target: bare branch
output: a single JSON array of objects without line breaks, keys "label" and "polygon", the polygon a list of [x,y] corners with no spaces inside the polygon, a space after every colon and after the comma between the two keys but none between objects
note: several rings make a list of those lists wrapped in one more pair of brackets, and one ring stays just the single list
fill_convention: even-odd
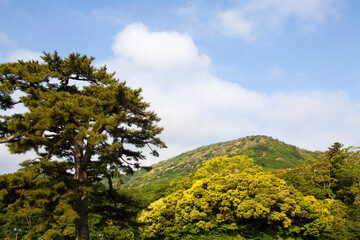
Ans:
[{"label": "bare branch", "polygon": [[59,136],[60,134],[65,132],[66,131],[61,131],[58,133],[53,133],[45,134],[45,131],[42,135],[42,138],[46,139],[47,141],[47,139],[52,137],[53,138]]},{"label": "bare branch", "polygon": [[2,138],[0,139],[0,143],[6,143],[11,141],[21,136],[21,134],[15,134],[11,135],[7,137]]},{"label": "bare branch", "polygon": [[105,130],[105,125],[104,124],[100,124],[99,128],[95,131],[100,134],[101,133]]}]

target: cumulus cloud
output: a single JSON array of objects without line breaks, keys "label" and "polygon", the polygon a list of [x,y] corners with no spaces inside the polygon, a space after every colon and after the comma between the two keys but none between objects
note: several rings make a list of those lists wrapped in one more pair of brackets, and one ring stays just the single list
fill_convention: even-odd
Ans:
[{"label": "cumulus cloud", "polygon": [[205,68],[209,65],[209,58],[204,55],[199,55],[197,48],[191,38],[191,37],[186,34],[180,34],[176,32],[149,32],[146,26],[140,23],[136,23],[128,26],[122,31],[117,34],[112,48],[115,55],[127,59],[131,62],[144,68],[155,69],[159,71],[180,69],[179,70],[194,68],[192,69]]},{"label": "cumulus cloud", "polygon": [[299,23],[303,30],[308,30],[330,18],[337,18],[339,15],[340,2],[337,0],[294,0],[290,1],[286,0],[255,0],[251,1],[248,1],[239,7],[226,10],[218,13],[217,18],[224,33],[232,36],[236,36],[244,39],[245,40],[254,40],[262,34],[269,31],[279,31],[286,21],[294,20]]},{"label": "cumulus cloud", "polygon": [[[246,89],[235,83],[227,82],[210,73],[211,63],[209,57],[201,53],[189,35],[176,32],[152,32],[142,24],[131,24],[118,33],[114,40],[113,47],[113,59],[101,63],[107,65],[109,69],[117,72],[117,77],[125,81],[133,87],[142,87],[145,99],[151,103],[151,108],[157,112],[162,119],[161,124],[165,129],[162,137],[170,148],[161,152],[161,159],[165,159],[185,151],[204,145],[216,142],[230,140],[249,135],[266,134],[300,147],[315,150],[324,150],[334,142],[339,141],[349,145],[360,145],[357,135],[360,131],[360,102],[353,100],[344,92],[302,92],[266,94]],[[273,70],[277,76],[284,73],[276,66]]]},{"label": "cumulus cloud", "polygon": [[[163,160],[189,150],[205,145],[217,142],[230,140],[251,135],[265,134],[302,148],[313,150],[324,150],[336,141],[349,145],[360,146],[360,141],[358,137],[360,130],[360,102],[351,98],[344,92],[320,92],[322,91],[278,93],[267,94],[246,89],[236,83],[224,81],[211,73],[211,61],[209,57],[202,53],[189,35],[171,31],[153,32],[141,23],[135,23],[127,26],[115,36],[112,47],[113,55],[111,59],[96,64],[106,65],[110,71],[116,71],[119,79],[127,81],[128,85],[134,88],[142,87],[144,99],[151,103],[151,107],[163,120],[159,123],[165,129],[161,137],[168,145],[168,149],[160,150],[160,158],[150,158],[145,164],[149,164],[159,160]],[[9,60],[26,59],[34,59],[41,54],[28,51],[16,51],[9,55]],[[287,76],[280,66],[275,66],[269,70],[275,78]],[[9,157],[4,149],[0,149],[1,159],[5,165]],[[16,168],[15,164],[8,168]]]}]

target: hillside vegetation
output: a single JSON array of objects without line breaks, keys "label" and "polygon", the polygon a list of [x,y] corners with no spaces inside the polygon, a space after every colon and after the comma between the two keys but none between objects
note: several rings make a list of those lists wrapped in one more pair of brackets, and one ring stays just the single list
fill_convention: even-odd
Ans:
[{"label": "hillside vegetation", "polygon": [[[344,148],[341,143],[336,142],[323,153],[309,152],[264,136],[255,136],[199,148],[155,165],[151,172],[137,172],[127,183],[141,183],[134,188],[108,188],[101,182],[96,183],[89,194],[89,219],[90,239],[97,239],[102,235],[103,239],[150,240],[170,239],[199,240],[221,239],[228,240],[238,239],[297,240],[305,239],[328,240],[347,240],[360,239],[360,149],[353,147]],[[0,236],[7,236],[3,239],[14,239],[15,235],[14,229],[22,228],[20,239],[75,239],[75,227],[74,220],[77,216],[71,205],[71,200],[77,192],[71,191],[71,183],[65,178],[50,176],[46,174],[36,175],[39,171],[36,167],[22,167],[17,173],[0,175]],[[251,152],[255,157],[244,156],[241,152]],[[283,169],[274,169],[279,161]],[[19,190],[19,186],[26,186],[26,190]],[[266,169],[258,163],[267,164]],[[183,161],[193,163],[183,165]],[[232,152],[239,155],[229,156]],[[224,153],[228,156],[217,156]],[[207,156],[209,160],[200,156]]]},{"label": "hillside vegetation", "polygon": [[250,157],[254,160],[255,164],[261,166],[265,170],[293,168],[302,164],[308,159],[311,159],[319,155],[319,152],[313,152],[297,148],[297,147],[266,136],[249,136],[231,141],[218,143],[198,148],[179,155],[170,159],[158,163],[152,166],[152,171],[143,170],[137,171],[134,175],[124,178],[124,184],[120,187],[125,188],[133,188],[137,189],[143,194],[148,197],[151,201],[164,196],[174,190],[177,181],[187,176],[191,179],[196,170],[213,158],[222,156],[225,157],[232,157],[242,155]]},{"label": "hillside vegetation", "polygon": [[282,239],[292,240],[299,239],[337,239],[359,239],[360,233],[360,160],[360,151],[351,147],[343,149],[341,143],[334,143],[326,152],[298,167],[284,170],[264,171],[261,166],[254,165],[253,159],[243,156],[213,158],[198,169],[191,180],[186,177],[179,181],[175,191],[160,199],[151,203],[147,210],[143,211],[137,220],[144,224],[140,227],[142,239],[207,239],[265,239],[269,240]]}]

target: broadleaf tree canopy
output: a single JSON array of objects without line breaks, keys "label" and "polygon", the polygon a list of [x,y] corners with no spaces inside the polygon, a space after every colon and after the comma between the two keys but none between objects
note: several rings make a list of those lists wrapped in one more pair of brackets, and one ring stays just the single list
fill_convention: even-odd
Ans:
[{"label": "broadleaf tree canopy", "polygon": [[[155,148],[162,148],[167,146],[158,136],[164,129],[156,124],[161,120],[154,112],[149,110],[149,104],[143,100],[140,89],[132,89],[122,82],[114,78],[114,73],[108,73],[106,67],[96,68],[92,65],[94,58],[76,53],[71,54],[66,58],[62,58],[55,52],[52,54],[44,52],[43,62],[33,61],[26,62],[22,61],[0,64],[0,107],[6,113],[0,117],[0,143],[5,143],[12,153],[24,153],[30,150],[34,150],[38,157],[27,162],[28,166],[41,164],[41,168],[36,168],[39,174],[59,174],[67,176],[75,182],[78,194],[74,207],[79,216],[75,222],[77,239],[88,239],[89,233],[87,221],[87,193],[86,186],[103,178],[108,178],[111,187],[111,178],[123,172],[131,173],[136,169],[141,168],[139,161],[145,159],[143,148],[148,147],[153,155],[158,156]],[[57,164],[50,164],[54,160],[64,160],[68,167],[60,169],[56,169]],[[5,111],[15,107],[20,109],[19,113],[8,115]]]}]

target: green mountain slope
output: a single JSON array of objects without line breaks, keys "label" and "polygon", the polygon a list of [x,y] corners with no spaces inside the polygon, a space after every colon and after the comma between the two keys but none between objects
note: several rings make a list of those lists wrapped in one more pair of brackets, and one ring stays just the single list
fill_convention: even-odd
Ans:
[{"label": "green mountain slope", "polygon": [[194,172],[206,162],[215,157],[224,156],[231,157],[239,155],[245,155],[253,158],[256,164],[262,166],[264,170],[289,168],[297,166],[303,163],[306,159],[313,158],[320,153],[303,150],[267,136],[249,136],[231,141],[218,143],[198,148],[179,155],[170,159],[154,164],[151,171],[142,170],[138,171],[133,175],[124,178],[124,184],[120,187],[125,188],[135,188],[146,195],[151,195],[155,198],[159,198],[165,195],[165,191],[175,187],[177,181],[186,176],[191,177]]}]

